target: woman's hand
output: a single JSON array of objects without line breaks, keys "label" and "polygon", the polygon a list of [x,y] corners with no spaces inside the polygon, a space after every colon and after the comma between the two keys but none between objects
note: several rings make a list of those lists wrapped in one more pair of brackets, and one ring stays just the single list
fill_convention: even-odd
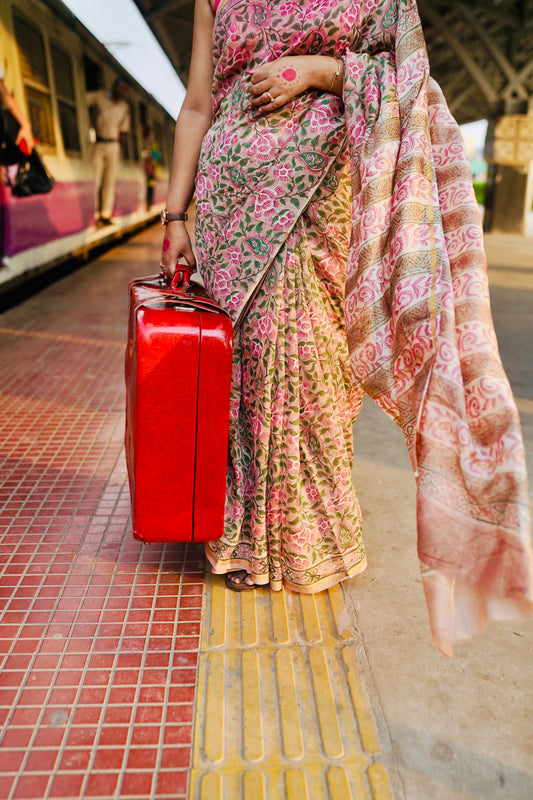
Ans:
[{"label": "woman's hand", "polygon": [[282,106],[299,94],[310,88],[314,88],[340,95],[342,91],[342,61],[329,56],[318,56],[294,56],[282,57],[274,61],[262,65],[252,72],[251,83],[252,99],[251,104],[263,112],[270,112]]},{"label": "woman's hand", "polygon": [[165,230],[165,235],[162,245],[160,264],[166,277],[171,280],[176,270],[177,264],[185,261],[194,273],[195,270],[196,260],[192,249],[189,234],[183,221],[174,220],[167,223]]},{"label": "woman's hand", "polygon": [[20,147],[21,143],[24,142],[26,146],[25,149],[23,147],[19,148],[24,152],[25,155],[29,155],[33,151],[34,147],[34,140],[31,127],[28,121],[24,121],[21,125],[17,134],[16,141],[16,145]]}]

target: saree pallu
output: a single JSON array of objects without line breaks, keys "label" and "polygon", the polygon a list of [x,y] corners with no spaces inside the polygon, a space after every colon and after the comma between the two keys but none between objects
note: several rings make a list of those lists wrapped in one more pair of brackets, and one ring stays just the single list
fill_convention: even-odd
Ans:
[{"label": "saree pallu", "polygon": [[[434,642],[442,652],[451,653],[451,642],[482,630],[487,619],[533,614],[532,566],[525,461],[517,411],[499,358],[490,312],[481,226],[461,137],[438,86],[431,79],[419,16],[414,0],[339,2],[335,0],[226,0],[217,14],[214,32],[214,120],[204,141],[197,180],[197,251],[199,268],[215,299],[242,323],[236,346],[226,533],[207,553],[216,571],[250,567],[257,580],[313,592],[364,568],[359,511],[350,480],[351,448],[348,431],[365,391],[402,427],[417,481],[418,550]],[[282,55],[326,54],[345,60],[344,98],[310,90],[266,117],[250,107],[250,72]],[[346,161],[350,161],[351,195],[345,189]],[[355,384],[346,371],[346,340]],[[347,212],[351,229],[349,244],[346,236]]]}]

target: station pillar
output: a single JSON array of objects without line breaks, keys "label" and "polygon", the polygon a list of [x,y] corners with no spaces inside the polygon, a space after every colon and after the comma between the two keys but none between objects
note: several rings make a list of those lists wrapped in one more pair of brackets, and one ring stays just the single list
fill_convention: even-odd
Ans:
[{"label": "station pillar", "polygon": [[485,149],[485,157],[489,165],[489,172],[486,196],[484,228],[488,231],[526,235],[528,218],[533,205],[533,112],[526,114],[508,114],[489,124]]}]

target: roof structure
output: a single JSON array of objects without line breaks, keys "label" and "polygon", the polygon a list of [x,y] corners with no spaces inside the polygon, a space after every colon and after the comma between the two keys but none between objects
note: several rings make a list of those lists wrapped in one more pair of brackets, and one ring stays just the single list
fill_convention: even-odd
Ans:
[{"label": "roof structure", "polygon": [[[461,124],[506,113],[524,113],[533,94],[533,0],[419,0],[418,4],[426,36],[432,72],[441,85],[453,112]],[[194,0],[134,0],[182,80],[186,85],[191,52]]]}]

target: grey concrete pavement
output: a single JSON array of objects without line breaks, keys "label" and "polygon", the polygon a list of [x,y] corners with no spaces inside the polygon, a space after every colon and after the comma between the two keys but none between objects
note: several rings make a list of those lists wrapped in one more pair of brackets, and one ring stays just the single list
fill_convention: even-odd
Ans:
[{"label": "grey concrete pavement", "polygon": [[[401,433],[368,399],[355,428],[356,463],[355,478],[365,522],[365,540],[369,563],[366,573],[344,584],[364,650],[369,683],[397,798],[409,800],[533,800],[533,621],[493,625],[474,641],[456,645],[454,659],[445,659],[432,648],[416,552],[415,485]],[[503,362],[511,381],[520,410],[531,477],[533,467],[533,239],[492,235],[486,237],[493,312]]]}]

